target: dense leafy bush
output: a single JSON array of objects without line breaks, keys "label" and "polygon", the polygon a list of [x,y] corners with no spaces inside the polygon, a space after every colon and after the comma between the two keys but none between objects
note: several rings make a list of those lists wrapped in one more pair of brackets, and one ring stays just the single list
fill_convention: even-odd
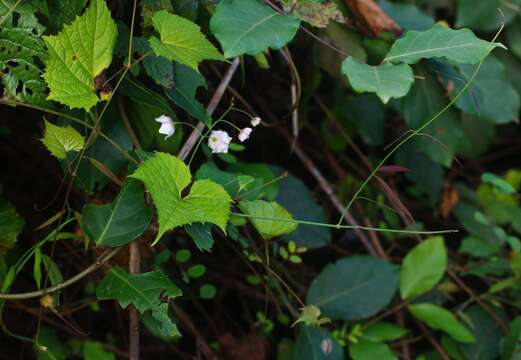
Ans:
[{"label": "dense leafy bush", "polygon": [[0,317],[2,358],[25,357],[43,359],[187,358],[260,359],[521,359],[521,254],[521,176],[519,122],[521,83],[521,2],[517,0],[449,1],[327,0],[1,0],[0,5],[0,144],[3,168],[0,180]]}]

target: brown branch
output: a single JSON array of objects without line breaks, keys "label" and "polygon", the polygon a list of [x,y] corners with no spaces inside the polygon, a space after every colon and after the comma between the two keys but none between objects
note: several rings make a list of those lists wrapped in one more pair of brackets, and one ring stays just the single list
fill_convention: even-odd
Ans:
[{"label": "brown branch", "polygon": [[92,264],[81,272],[69,279],[60,284],[40,290],[25,293],[13,294],[0,294],[0,300],[17,300],[24,299],[35,298],[61,290],[77,282],[90,274],[98,269],[109,260],[118,253],[121,248],[117,248],[112,250],[108,250],[99,257],[94,264]]},{"label": "brown branch", "polygon": [[[140,348],[140,330],[139,315],[137,310],[132,304],[129,308],[129,352],[131,360],[139,360]],[[140,274],[140,262],[141,258],[140,253],[138,240],[134,240],[134,241],[130,243],[129,270],[129,274]]]},{"label": "brown branch", "polygon": [[[208,105],[206,109],[209,115],[212,115],[218,104],[221,100],[232,78],[240,63],[240,59],[236,58],[230,66],[221,81],[218,87]],[[185,160],[188,155],[198,140],[202,131],[206,126],[203,122],[199,121],[195,128],[190,135],[183,145],[179,152],[178,156],[181,160]]]}]

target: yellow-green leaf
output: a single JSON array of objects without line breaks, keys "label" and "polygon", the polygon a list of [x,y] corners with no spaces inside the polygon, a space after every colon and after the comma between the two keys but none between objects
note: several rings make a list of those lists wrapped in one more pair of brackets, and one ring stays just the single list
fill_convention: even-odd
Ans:
[{"label": "yellow-green leaf", "polygon": [[223,60],[224,58],[218,51],[205,37],[201,32],[199,26],[192,22],[182,17],[175,15],[163,10],[155,13],[152,19],[154,28],[160,33],[161,40],[154,36],[150,37],[150,44],[155,54],[183,64],[197,70],[200,62],[206,59]]},{"label": "yellow-green leaf", "polygon": [[247,201],[243,200],[239,205],[241,209],[248,217],[254,226],[264,239],[268,239],[290,233],[296,229],[298,224],[294,222],[291,214],[284,208],[276,202],[270,202],[262,200]]},{"label": "yellow-green leaf", "polygon": [[154,244],[160,239],[165,232],[177,227],[198,222],[216,224],[224,233],[229,216],[232,199],[221,185],[209,180],[200,180],[193,183],[187,196],[181,192],[187,188],[191,181],[191,175],[188,167],[179,159],[167,153],[158,153],[144,162],[131,176],[144,182],[146,188],[151,195],[158,214],[159,231]]},{"label": "yellow-green leaf", "polygon": [[78,131],[71,127],[62,127],[56,126],[45,120],[45,132],[42,141],[46,148],[50,151],[52,155],[59,159],[64,159],[69,151],[81,151],[84,146],[84,138]]},{"label": "yellow-green leaf", "polygon": [[50,90],[49,99],[55,100],[72,108],[82,108],[88,110],[100,100],[95,91],[94,79],[112,63],[113,50],[117,34],[117,27],[104,0],[92,0],[90,5],[83,15],[77,18],[69,25],[65,25],[62,31],[54,36],[44,36],[43,38],[49,52],[49,57],[47,61],[44,76]]}]

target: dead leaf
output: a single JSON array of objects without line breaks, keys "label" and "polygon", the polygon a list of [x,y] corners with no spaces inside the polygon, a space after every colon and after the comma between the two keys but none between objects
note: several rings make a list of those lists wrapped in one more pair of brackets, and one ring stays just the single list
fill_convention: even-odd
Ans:
[{"label": "dead leaf", "polygon": [[390,31],[399,34],[403,31],[402,30],[395,21],[391,18],[372,0],[344,0],[354,15],[359,29],[365,34],[369,36],[379,36],[382,31]]},{"label": "dead leaf", "polygon": [[445,190],[442,197],[442,201],[440,205],[440,212],[443,218],[446,219],[449,217],[452,211],[459,201],[459,195],[456,189],[449,185]]}]

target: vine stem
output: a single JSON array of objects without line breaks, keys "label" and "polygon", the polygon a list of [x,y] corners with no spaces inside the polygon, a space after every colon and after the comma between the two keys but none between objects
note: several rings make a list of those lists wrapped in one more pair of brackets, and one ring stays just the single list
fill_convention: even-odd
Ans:
[{"label": "vine stem", "polygon": [[61,283],[57,285],[46,288],[36,291],[14,294],[0,294],[0,300],[20,300],[40,297],[44,295],[52,293],[63,289],[75,283],[97,270],[101,267],[121,250],[121,248],[116,248],[112,250],[108,250],[101,255],[95,262],[76,275]]},{"label": "vine stem", "polygon": [[[232,78],[240,63],[240,59],[236,58],[229,67],[226,73],[222,79],[218,87],[208,105],[206,109],[209,115],[212,115],[223,96]],[[199,121],[197,125],[183,145],[178,155],[179,158],[184,161],[190,152],[197,142],[200,135],[206,126],[203,122]]]},{"label": "vine stem", "polygon": [[484,57],[478,64],[472,75],[465,85],[448,104],[444,107],[435,115],[403,139],[387,153],[384,157],[365,179],[342,212],[341,216],[337,224],[340,225],[354,202],[369,182],[393,154],[402,146],[414,137],[418,135],[448,110],[466,91],[470,86],[476,77],[486,57]]},{"label": "vine stem", "polygon": [[356,229],[368,231],[381,232],[404,234],[421,235],[435,235],[439,234],[456,233],[460,230],[451,229],[447,230],[425,231],[412,230],[390,229],[373,227],[357,225],[346,225],[332,224],[310,221],[290,219],[277,218],[271,217],[255,216],[239,213],[232,213],[233,216],[262,220],[268,220],[273,221],[307,225],[339,229]]}]

